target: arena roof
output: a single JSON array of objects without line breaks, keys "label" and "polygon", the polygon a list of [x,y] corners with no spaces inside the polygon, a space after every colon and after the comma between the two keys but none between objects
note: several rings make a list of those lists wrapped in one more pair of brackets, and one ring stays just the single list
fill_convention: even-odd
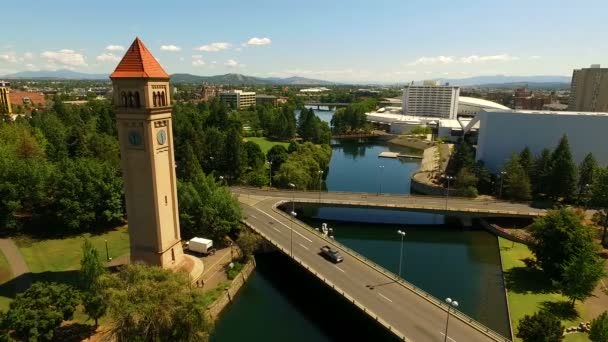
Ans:
[{"label": "arena roof", "polygon": [[506,110],[510,110],[510,108],[492,101],[476,98],[463,96],[459,96],[459,105],[463,105],[462,104],[466,105],[479,106],[485,108],[501,109]]}]

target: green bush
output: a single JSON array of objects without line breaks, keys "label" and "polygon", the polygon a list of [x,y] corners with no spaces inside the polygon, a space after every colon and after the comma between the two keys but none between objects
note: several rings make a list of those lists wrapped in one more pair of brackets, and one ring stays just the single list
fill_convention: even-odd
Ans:
[{"label": "green bush", "polygon": [[466,197],[473,198],[477,197],[478,195],[478,191],[476,187],[472,186],[468,186],[462,190],[462,195]]},{"label": "green bush", "polygon": [[[226,268],[225,269],[228,279],[233,280],[240,273],[244,266],[245,265],[240,262],[234,261],[224,267]],[[230,264],[234,265],[231,269]]]}]

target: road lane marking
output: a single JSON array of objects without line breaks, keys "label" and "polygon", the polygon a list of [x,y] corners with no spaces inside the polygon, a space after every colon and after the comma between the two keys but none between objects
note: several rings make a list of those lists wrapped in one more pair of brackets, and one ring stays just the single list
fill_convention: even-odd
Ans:
[{"label": "road lane marking", "polygon": [[299,244],[300,246],[307,250],[309,250],[309,248],[305,246],[300,243]]},{"label": "road lane marking", "polygon": [[[257,208],[254,208],[263,214],[269,217],[280,224],[286,227],[287,229],[292,230],[292,228],[291,228],[285,224],[275,218],[267,213]],[[313,241],[309,239],[300,233],[295,230],[292,231],[297,234],[309,242],[313,243],[311,242]]]},{"label": "road lane marking", "polygon": [[280,230],[275,227],[271,227],[278,232],[280,232]]},{"label": "road lane marking", "polygon": [[[447,338],[452,341],[455,342],[456,342],[456,340],[450,337],[449,338],[449,334]],[[440,332],[442,336],[445,336],[445,333],[444,332]]]},{"label": "road lane marking", "polygon": [[387,297],[382,294],[378,292],[379,296],[383,297],[383,298],[392,303],[393,301]]},{"label": "road lane marking", "polygon": [[339,267],[335,265],[334,265],[337,269],[344,273],[346,273],[344,270]]},{"label": "road lane marking", "polygon": [[257,217],[253,215],[250,215],[252,218],[257,219]]}]

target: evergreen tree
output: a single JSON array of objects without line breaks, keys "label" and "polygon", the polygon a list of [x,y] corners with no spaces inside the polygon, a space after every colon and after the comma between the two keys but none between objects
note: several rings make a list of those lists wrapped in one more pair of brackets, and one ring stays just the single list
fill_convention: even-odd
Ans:
[{"label": "evergreen tree", "polygon": [[601,314],[591,322],[591,327],[589,333],[589,339],[593,342],[603,342],[608,341],[608,311],[605,311]]},{"label": "evergreen tree", "polygon": [[531,196],[530,182],[527,174],[521,164],[519,156],[517,154],[513,154],[506,164],[504,171],[503,189],[503,193],[506,198],[517,200],[528,200]]},{"label": "evergreen tree", "polygon": [[83,255],[81,260],[80,281],[80,286],[83,292],[83,302],[85,310],[89,317],[95,320],[95,327],[98,327],[98,319],[104,315],[107,307],[103,297],[99,281],[100,278],[106,271],[102,263],[99,258],[98,252],[92,245],[88,239],[85,239],[82,247]]},{"label": "evergreen tree", "polygon": [[464,168],[472,169],[475,163],[475,156],[473,147],[469,143],[465,142],[461,142],[455,146],[453,155],[450,159],[448,166],[448,174],[453,175],[457,175],[460,170]]},{"label": "evergreen tree", "polygon": [[567,200],[572,198],[576,195],[577,175],[576,166],[572,158],[567,136],[565,134],[560,140],[558,145],[551,156],[551,186],[549,189],[549,194],[556,200],[560,198],[563,198]]},{"label": "evergreen tree", "polygon": [[287,161],[289,154],[286,148],[282,145],[275,145],[267,152],[266,157],[269,162],[272,162],[271,167],[274,174],[286,160]]},{"label": "evergreen tree", "polygon": [[203,173],[201,166],[192,146],[189,142],[186,142],[184,146],[185,153],[181,154],[180,163],[177,168],[177,175],[179,179],[185,180],[189,180],[198,175]]},{"label": "evergreen tree", "polygon": [[551,151],[548,149],[543,149],[540,155],[535,159],[532,177],[531,179],[533,191],[535,195],[545,194],[549,194],[550,189],[551,185]]},{"label": "evergreen tree", "polygon": [[588,191],[587,187],[592,186],[594,182],[594,177],[596,176],[598,168],[598,164],[594,157],[592,153],[588,153],[580,164],[579,168],[578,191],[579,197],[585,195]]},{"label": "evergreen tree", "polygon": [[604,261],[598,257],[596,249],[594,245],[589,245],[579,250],[563,265],[562,270],[561,279],[558,284],[562,294],[571,299],[571,303],[573,307],[576,300],[581,301],[591,296],[600,279],[604,276]]},{"label": "evergreen tree", "polygon": [[528,176],[530,178],[533,172],[534,164],[533,156],[529,148],[525,147],[521,152],[519,156],[519,162],[524,170]]},{"label": "evergreen tree", "polygon": [[523,342],[558,342],[564,340],[563,333],[564,328],[561,324],[560,320],[551,313],[544,311],[540,311],[531,316],[525,315],[519,322],[516,336],[522,339]]},{"label": "evergreen tree", "polygon": [[242,141],[239,130],[233,128],[229,130],[226,136],[226,144],[224,150],[224,158],[226,162],[224,172],[228,175],[234,180],[238,179],[242,171],[243,167],[243,160]]}]

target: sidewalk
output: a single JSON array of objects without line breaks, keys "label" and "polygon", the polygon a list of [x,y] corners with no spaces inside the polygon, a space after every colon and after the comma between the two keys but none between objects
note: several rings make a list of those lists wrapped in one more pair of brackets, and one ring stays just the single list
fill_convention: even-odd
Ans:
[{"label": "sidewalk", "polygon": [[16,292],[22,292],[29,288],[31,284],[31,277],[29,268],[15,243],[12,239],[0,239],[0,249],[6,258],[11,268],[13,277],[15,280],[14,286]]},{"label": "sidewalk", "polygon": [[215,254],[202,258],[205,267],[204,271],[198,280],[203,282],[203,290],[206,291],[215,288],[221,283],[228,280],[227,276],[224,270],[225,265],[231,262],[232,258],[231,249],[236,257],[237,250],[236,247],[227,247],[222,249],[217,250]]}]

